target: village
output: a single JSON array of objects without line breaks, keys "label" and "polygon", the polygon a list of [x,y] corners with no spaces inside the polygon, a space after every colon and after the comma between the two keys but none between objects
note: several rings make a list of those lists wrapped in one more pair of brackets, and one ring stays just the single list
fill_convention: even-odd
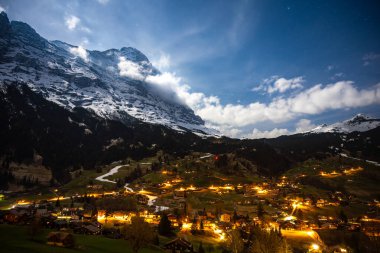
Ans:
[{"label": "village", "polygon": [[[239,231],[242,242],[246,242],[252,226],[258,226],[267,231],[277,231],[292,247],[301,250],[298,252],[349,252],[349,247],[342,246],[333,248],[326,245],[319,233],[331,231],[362,232],[369,236],[380,236],[379,202],[375,200],[371,201],[364,201],[338,191],[332,192],[325,197],[305,194],[299,182],[284,175],[275,180],[263,176],[255,183],[234,183],[226,178],[218,176],[220,184],[214,183],[206,185],[189,184],[187,177],[197,177],[197,170],[184,169],[179,173],[178,165],[162,167],[158,169],[146,171],[151,177],[160,178],[159,182],[135,180],[108,191],[105,186],[116,186],[119,182],[109,177],[117,174],[122,165],[117,165],[104,174],[98,176],[89,184],[85,185],[85,192],[68,195],[57,188],[53,190],[54,197],[37,200],[19,199],[6,209],[0,211],[0,221],[4,223],[31,226],[37,219],[40,226],[54,230],[48,235],[47,244],[69,247],[71,241],[66,239],[74,234],[96,235],[116,239],[123,239],[123,226],[130,225],[134,217],[140,217],[154,230],[160,232],[158,228],[167,220],[167,233],[160,234],[169,238],[165,243],[157,244],[164,250],[187,250],[192,251],[198,247],[194,245],[207,238],[207,243],[222,247],[231,241],[231,231]],[[352,204],[358,204],[367,207],[367,212],[357,216],[348,216],[345,212],[346,207]],[[319,172],[321,177],[334,177],[343,174],[356,174],[364,169],[354,168],[339,172]],[[211,153],[198,158],[208,160],[216,159]],[[335,210],[325,214],[323,210]]]}]

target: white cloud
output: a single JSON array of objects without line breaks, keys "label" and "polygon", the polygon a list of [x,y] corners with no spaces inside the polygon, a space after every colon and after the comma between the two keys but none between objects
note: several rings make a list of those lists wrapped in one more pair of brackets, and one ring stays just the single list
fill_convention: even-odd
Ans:
[{"label": "white cloud", "polygon": [[191,108],[195,110],[207,105],[220,104],[218,97],[212,96],[207,97],[203,93],[191,92],[190,86],[182,83],[182,79],[174,73],[166,72],[155,76],[149,75],[144,80],[149,83],[164,97],[171,98],[176,101],[187,105]]},{"label": "white cloud", "polygon": [[363,65],[366,66],[370,65],[372,61],[374,61],[380,59],[380,54],[377,54],[372,52],[370,53],[369,53],[363,56],[362,59],[364,61]]},{"label": "white cloud", "polygon": [[152,62],[153,66],[157,67],[160,70],[164,70],[169,68],[171,64],[170,60],[170,56],[166,54],[161,54],[159,59],[156,61],[154,61]]},{"label": "white cloud", "polygon": [[144,77],[142,73],[140,65],[131,61],[130,61],[124,57],[119,57],[119,64],[118,62],[119,73],[121,76],[125,76],[131,78],[131,79],[142,80],[144,79]]},{"label": "white cloud", "polygon": [[83,26],[82,27],[81,25],[80,30],[86,32],[87,33],[91,33],[92,32],[90,28]]},{"label": "white cloud", "polygon": [[105,5],[111,0],[96,0],[101,4]]},{"label": "white cloud", "polygon": [[90,28],[86,27],[87,26],[80,25],[81,21],[81,20],[79,17],[72,15],[65,17],[65,24],[68,29],[72,31],[77,30],[84,31],[82,32],[90,33],[92,32]]},{"label": "white cloud", "polygon": [[87,50],[82,46],[77,46],[79,47],[72,47],[69,49],[70,53],[71,53],[76,56],[81,58],[86,62],[88,62],[89,61],[88,54]]},{"label": "white cloud", "polygon": [[266,90],[266,87],[262,84],[259,85],[255,87],[251,88],[251,91],[255,92],[260,91]]},{"label": "white cloud", "polygon": [[300,119],[296,124],[296,128],[295,133],[300,133],[312,130],[313,129],[317,126],[313,124],[312,124],[310,120],[306,119]]},{"label": "white cloud", "polygon": [[[181,78],[174,73],[166,72],[155,76],[147,75],[145,81],[150,84],[159,94],[168,99],[188,105],[192,109],[209,124],[217,127],[224,133],[234,136],[238,135],[243,136],[241,128],[246,128],[261,122],[267,122],[279,123],[288,121],[306,115],[316,115],[330,110],[356,108],[376,104],[380,104],[380,83],[372,87],[365,89],[357,89],[352,81],[341,81],[327,85],[317,84],[307,89],[291,95],[287,97],[277,97],[272,99],[270,103],[253,102],[247,105],[233,104],[222,105],[219,98],[215,96],[207,96],[203,93],[197,92],[191,92],[191,87],[183,83]],[[139,65],[121,57],[118,66],[121,75],[140,80],[143,80],[144,75],[142,73]],[[266,80],[266,82],[272,82],[274,87],[280,92],[286,89],[290,89],[295,86],[298,87],[303,81],[303,77],[298,77],[290,79],[271,77],[276,81]],[[276,128],[270,131],[260,131],[258,129],[246,136],[273,136],[277,134],[293,133],[288,130]],[[296,132],[301,132],[309,130],[315,127],[308,119],[301,119],[296,126]]]},{"label": "white cloud", "polygon": [[279,78],[274,81],[272,85],[267,88],[267,92],[271,94],[271,93],[278,92],[283,93],[286,91],[291,89],[302,88],[303,86],[302,84],[304,81],[303,77],[296,77],[294,78],[289,79],[283,78]]},{"label": "white cloud", "polygon": [[245,136],[245,137],[250,139],[269,138],[274,138],[283,135],[287,135],[291,133],[286,129],[285,129],[279,128],[281,129],[275,128],[271,130],[261,131],[255,128],[254,128],[251,133]]},{"label": "white cloud", "polygon": [[69,30],[73,30],[77,27],[80,22],[80,19],[76,16],[72,15],[65,17],[65,23],[67,27]]},{"label": "white cloud", "polygon": [[257,92],[258,91],[262,91],[266,92],[270,94],[277,92],[282,93],[286,92],[288,90],[300,88],[302,88],[305,81],[302,76],[288,79],[274,75],[268,78],[264,79],[262,83],[261,84],[257,86],[252,88],[251,91]]},{"label": "white cloud", "polygon": [[376,54],[372,52],[371,53],[364,55],[363,58],[364,61],[375,60],[380,59],[380,54]]},{"label": "white cloud", "polygon": [[277,123],[287,121],[303,115],[315,115],[329,110],[338,109],[355,108],[380,103],[380,84],[368,89],[364,89],[360,90],[355,87],[351,81],[342,81],[324,86],[319,84],[297,94],[287,98],[275,98],[268,104],[256,102],[246,105],[240,105],[228,104],[224,106],[218,102],[210,105],[204,104],[194,111],[204,119],[214,124],[223,125],[228,125],[236,127],[242,127],[255,124],[259,122],[269,121]]},{"label": "white cloud", "polygon": [[295,125],[295,130],[291,131],[285,128],[275,128],[271,130],[266,130],[262,131],[256,128],[253,129],[251,133],[246,134],[242,134],[240,130],[236,136],[233,137],[241,137],[253,139],[264,138],[275,138],[284,135],[289,135],[306,132],[311,130],[315,128],[317,126],[313,124],[312,124],[310,120],[306,119],[300,119]]},{"label": "white cloud", "polygon": [[5,13],[6,9],[0,5],[0,13],[4,11]]},{"label": "white cloud", "polygon": [[346,75],[344,73],[340,72],[338,73],[336,73],[329,79],[333,80],[340,79],[344,77]]}]

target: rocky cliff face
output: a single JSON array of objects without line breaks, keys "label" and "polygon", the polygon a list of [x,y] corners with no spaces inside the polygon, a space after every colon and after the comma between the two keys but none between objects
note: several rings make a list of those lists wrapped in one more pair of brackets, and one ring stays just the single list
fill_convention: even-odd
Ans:
[{"label": "rocky cliff face", "polygon": [[170,99],[158,92],[155,86],[145,81],[146,77],[161,74],[158,70],[152,66],[147,57],[138,50],[130,47],[124,47],[120,49],[111,49],[104,51],[93,51],[59,41],[49,41],[43,38],[32,28],[27,24],[15,21],[10,22],[3,11],[0,15],[0,82],[23,81],[33,90],[42,94],[47,99],[69,109],[81,107],[94,111],[98,115],[107,119],[119,120],[126,124],[135,119],[141,120],[148,123],[164,125],[179,131],[190,131],[201,134],[212,134],[216,132],[204,127],[204,121],[187,106],[175,99]]}]

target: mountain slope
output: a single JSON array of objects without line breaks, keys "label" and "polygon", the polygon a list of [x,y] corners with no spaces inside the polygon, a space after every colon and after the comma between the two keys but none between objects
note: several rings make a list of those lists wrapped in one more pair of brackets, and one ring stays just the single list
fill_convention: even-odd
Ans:
[{"label": "mountain slope", "polygon": [[120,120],[127,125],[134,117],[145,122],[164,125],[180,131],[188,130],[202,134],[206,133],[211,134],[216,132],[204,126],[204,121],[187,106],[179,102],[173,94],[166,96],[153,85],[145,81],[145,77],[160,75],[159,71],[153,67],[146,56],[136,49],[128,47],[103,51],[91,51],[59,41],[48,41],[40,36],[35,30],[25,23],[14,21],[10,22],[3,11],[0,15],[0,81],[20,81],[25,82],[34,90],[41,93],[47,99],[69,109],[81,107],[91,110],[103,118]]},{"label": "mountain slope", "polygon": [[376,128],[380,126],[380,119],[375,119],[368,116],[361,114],[359,114],[348,120],[341,122],[335,123],[330,125],[324,124],[317,127],[311,130],[310,133],[341,133],[362,132],[368,131],[375,128]]},{"label": "mountain slope", "polygon": [[259,140],[244,141],[225,138],[203,138],[190,132],[179,132],[161,125],[144,123],[138,120],[131,121],[129,126],[118,121],[105,119],[93,113],[82,108],[66,109],[46,99],[40,94],[32,90],[26,85],[21,83],[0,84],[0,148],[0,171],[12,171],[12,164],[38,165],[51,170],[54,177],[61,182],[65,182],[70,179],[69,172],[80,168],[93,169],[112,162],[129,158],[138,160],[144,157],[153,156],[161,150],[166,153],[181,156],[195,151],[215,154],[234,153],[239,156],[247,159],[257,166],[259,172],[270,174],[277,174],[290,166],[289,161],[270,146]]},{"label": "mountain slope", "polygon": [[41,94],[36,93],[23,83],[12,83],[7,85],[0,85],[0,171],[11,169],[12,163],[36,165],[35,157],[39,157],[39,164],[53,171],[53,176],[62,181],[68,178],[68,172],[77,168],[93,169],[100,165],[127,158],[140,159],[149,156],[154,156],[159,149],[174,154],[179,154],[187,152],[194,146],[204,146],[205,139],[191,133],[180,133],[164,126],[145,123],[137,120],[130,122],[128,126],[118,121],[104,119],[82,108],[76,108],[72,110],[68,110],[54,103],[43,98]]}]

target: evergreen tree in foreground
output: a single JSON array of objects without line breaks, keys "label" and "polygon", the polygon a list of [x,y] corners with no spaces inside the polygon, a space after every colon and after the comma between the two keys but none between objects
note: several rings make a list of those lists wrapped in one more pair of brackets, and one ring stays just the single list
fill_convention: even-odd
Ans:
[{"label": "evergreen tree in foreground", "polygon": [[158,231],[160,235],[162,235],[167,236],[171,234],[172,230],[171,223],[166,213],[162,214],[161,219],[158,226]]}]

